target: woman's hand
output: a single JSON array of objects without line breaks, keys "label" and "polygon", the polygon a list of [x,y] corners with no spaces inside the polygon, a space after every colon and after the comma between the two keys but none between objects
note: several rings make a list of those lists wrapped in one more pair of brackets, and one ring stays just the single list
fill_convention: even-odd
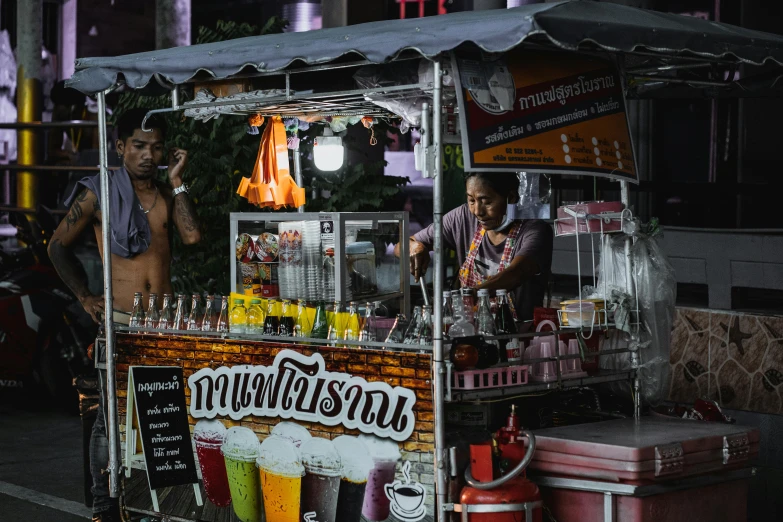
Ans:
[{"label": "woman's hand", "polygon": [[411,239],[409,244],[410,266],[411,273],[414,277],[416,281],[425,274],[430,263],[430,256],[429,249],[422,243]]}]

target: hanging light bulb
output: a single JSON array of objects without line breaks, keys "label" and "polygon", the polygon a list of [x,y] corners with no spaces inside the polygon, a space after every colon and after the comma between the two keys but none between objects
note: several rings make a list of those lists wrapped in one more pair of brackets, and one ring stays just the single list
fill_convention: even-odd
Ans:
[{"label": "hanging light bulb", "polygon": [[344,155],[344,147],[342,143],[342,139],[338,136],[334,136],[330,128],[326,126],[323,136],[316,137],[314,141],[313,154],[315,165],[319,170],[326,171],[333,171],[337,170],[343,165]]}]

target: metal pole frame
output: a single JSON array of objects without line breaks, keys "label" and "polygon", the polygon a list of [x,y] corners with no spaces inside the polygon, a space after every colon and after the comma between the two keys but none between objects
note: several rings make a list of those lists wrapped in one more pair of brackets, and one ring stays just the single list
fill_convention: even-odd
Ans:
[{"label": "metal pole frame", "polygon": [[434,261],[433,285],[434,289],[433,308],[433,410],[435,422],[435,459],[436,521],[447,522],[447,514],[443,508],[447,501],[448,458],[445,436],[445,421],[444,380],[446,373],[444,358],[442,323],[442,300],[444,260],[443,255],[442,223],[443,205],[442,132],[441,118],[442,114],[442,75],[441,64],[437,59],[434,63],[434,78],[431,134],[434,153],[433,178],[433,226],[434,236],[433,241]]},{"label": "metal pole frame", "polygon": [[[631,367],[637,370],[633,383],[634,418],[638,420],[641,416],[641,388],[638,370],[641,362],[638,350],[639,332],[639,326],[637,326],[635,331],[631,336],[631,350],[630,357]],[[633,270],[631,253],[632,237],[626,237],[624,246],[625,262],[626,289],[632,300],[636,300],[636,290],[633,277]],[[626,209],[630,209],[630,189],[629,182],[625,181],[621,181],[621,201]],[[637,308],[637,313],[636,322],[640,321],[638,314],[638,305]],[[632,349],[635,344],[637,349]]]},{"label": "metal pole frame", "polygon": [[104,319],[106,357],[107,423],[107,429],[109,448],[109,461],[108,465],[110,498],[118,498],[120,494],[120,460],[118,438],[118,420],[115,366],[115,341],[113,323],[113,300],[111,248],[109,178],[107,142],[106,111],[106,93],[111,90],[97,93],[99,144],[99,159],[102,224],[103,266],[105,312]]}]

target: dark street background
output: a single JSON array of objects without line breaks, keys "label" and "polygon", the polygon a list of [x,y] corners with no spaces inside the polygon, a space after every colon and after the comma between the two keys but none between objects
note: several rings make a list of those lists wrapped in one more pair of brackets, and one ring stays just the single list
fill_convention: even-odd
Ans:
[{"label": "dark street background", "polygon": [[23,393],[0,390],[0,477],[0,522],[32,521],[37,522],[80,522],[91,519],[91,510],[84,506],[82,459],[82,437],[81,418],[76,414],[69,414],[50,406],[25,399]]}]

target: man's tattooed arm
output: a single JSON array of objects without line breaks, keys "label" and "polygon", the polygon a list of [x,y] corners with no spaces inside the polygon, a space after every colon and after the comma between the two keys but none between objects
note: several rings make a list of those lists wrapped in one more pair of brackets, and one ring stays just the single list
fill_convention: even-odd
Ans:
[{"label": "man's tattooed arm", "polygon": [[98,204],[96,194],[84,188],[75,199],[66,217],[60,223],[54,233],[48,248],[48,252],[53,265],[63,281],[74,293],[81,302],[90,296],[87,281],[87,276],[81,263],[72,251],[70,247],[85,228],[94,222],[96,210]]},{"label": "man's tattooed arm", "polygon": [[198,243],[201,239],[200,229],[194,206],[187,193],[180,193],[174,197],[173,204],[173,219],[184,244],[193,244]]}]

